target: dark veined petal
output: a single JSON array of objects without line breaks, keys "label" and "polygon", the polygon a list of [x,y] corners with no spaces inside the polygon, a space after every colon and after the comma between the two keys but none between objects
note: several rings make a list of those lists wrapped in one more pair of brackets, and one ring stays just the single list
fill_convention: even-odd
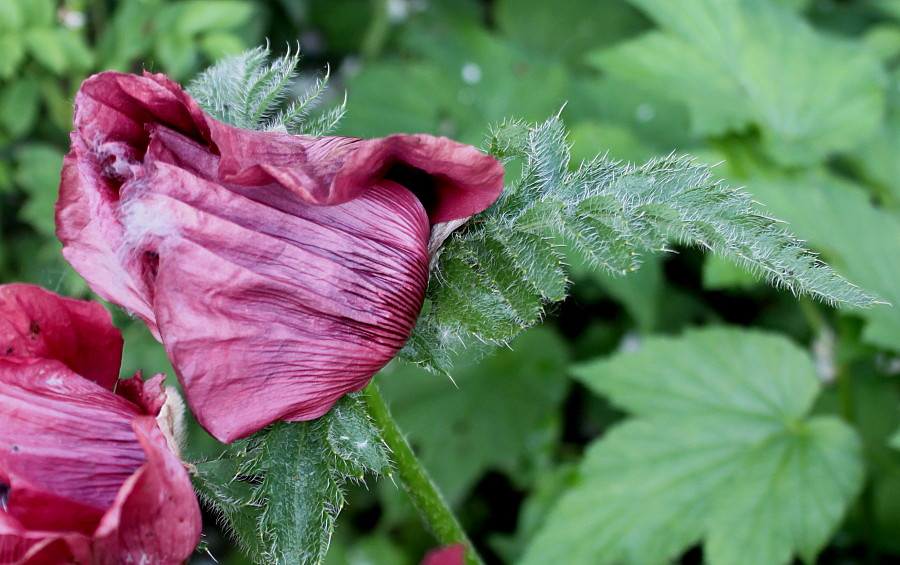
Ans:
[{"label": "dark veined petal", "polygon": [[39,287],[25,284],[0,285],[0,356],[53,359],[60,361],[77,374],[94,381],[108,390],[112,390],[118,378],[123,343],[120,332],[112,324],[109,312],[97,303],[60,297]]},{"label": "dark veined petal", "polygon": [[174,167],[157,165],[151,187],[160,193],[145,191],[140,201],[158,221],[172,225],[171,231],[159,230],[153,237],[159,258],[155,282],[155,309],[160,331],[194,413],[211,434],[226,442],[249,434],[276,420],[311,419],[322,415],[345,393],[362,389],[371,377],[400,350],[410,333],[422,304],[427,278],[427,220],[422,206],[408,191],[389,181],[344,205],[325,207],[310,206],[296,200],[256,202]]}]

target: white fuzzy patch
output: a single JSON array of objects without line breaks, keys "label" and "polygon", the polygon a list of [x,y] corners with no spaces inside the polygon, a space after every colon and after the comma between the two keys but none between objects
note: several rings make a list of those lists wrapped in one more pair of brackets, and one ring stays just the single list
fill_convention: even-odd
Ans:
[{"label": "white fuzzy patch", "polygon": [[64,383],[63,378],[58,375],[55,375],[46,380],[46,384],[50,389],[56,392],[64,392]]},{"label": "white fuzzy patch", "polygon": [[177,223],[167,208],[159,202],[148,202],[138,197],[125,202],[122,207],[122,222],[125,228],[125,247],[135,249],[140,247],[150,239],[164,238],[170,236],[177,235],[178,231]]}]

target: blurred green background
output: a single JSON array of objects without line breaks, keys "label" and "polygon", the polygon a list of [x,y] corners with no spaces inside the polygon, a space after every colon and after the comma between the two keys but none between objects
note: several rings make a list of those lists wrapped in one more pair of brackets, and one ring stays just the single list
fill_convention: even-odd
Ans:
[{"label": "blurred green background", "polygon": [[[337,133],[359,137],[426,131],[480,146],[489,125],[509,116],[539,121],[560,111],[569,128],[575,162],[603,152],[616,159],[638,162],[673,152],[720,164],[714,171],[733,186],[742,186],[849,279],[896,305],[900,304],[900,74],[900,0],[683,0],[182,0],[0,0],[0,282],[28,281],[68,295],[89,297],[87,285],[62,261],[52,219],[61,160],[67,149],[74,94],[83,78],[102,69],[163,72],[183,83],[215,59],[268,41],[275,54],[299,44],[304,55],[302,84],[332,68],[331,97],[337,102],[348,93],[348,112]],[[900,457],[890,441],[900,422],[897,374],[900,370],[900,309],[883,306],[864,311],[840,311],[767,287],[725,262],[691,249],[649,258],[638,273],[619,279],[584,269],[572,256],[573,297],[554,308],[546,323],[478,365],[462,359],[452,382],[392,364],[377,378],[399,421],[490,563],[516,562],[523,555],[561,493],[578,482],[581,453],[624,415],[607,398],[570,377],[569,365],[617,355],[650,336],[678,336],[689,327],[731,325],[769,331],[810,351],[823,387],[815,410],[841,416],[855,427],[863,441],[867,483],[819,560],[825,563],[889,563],[900,556]],[[328,563],[413,564],[435,543],[391,481],[350,487],[349,506],[340,517]],[[127,342],[123,372],[172,373],[162,349],[142,326],[112,307]],[[207,517],[206,540],[220,564],[248,563]],[[189,451],[192,458],[215,456],[220,447],[195,426]],[[681,557],[686,564],[704,559],[696,547]]]}]

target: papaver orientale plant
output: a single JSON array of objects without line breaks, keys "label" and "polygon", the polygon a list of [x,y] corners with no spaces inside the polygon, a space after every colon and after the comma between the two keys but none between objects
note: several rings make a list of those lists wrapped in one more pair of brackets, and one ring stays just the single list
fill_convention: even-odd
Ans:
[{"label": "papaver orientale plant", "polygon": [[342,137],[309,138],[290,134],[239,129],[209,117],[181,87],[160,74],[128,75],[105,71],[86,80],[77,95],[70,153],[65,157],[56,220],[64,255],[98,294],[142,318],[164,345],[183,385],[187,400],[202,425],[224,443],[248,435],[277,420],[309,420],[324,415],[343,394],[363,389],[375,373],[394,357],[409,337],[422,306],[429,273],[429,239],[433,225],[456,222],[487,208],[503,190],[503,168],[496,159],[448,139],[426,135],[394,135],[372,141]]},{"label": "papaver orientale plant", "polygon": [[134,563],[165,565],[183,563],[198,545],[201,525],[199,508],[186,469],[174,450],[173,415],[161,374],[143,383],[139,376],[123,381],[117,380],[123,343],[106,310],[98,304],[63,298],[37,287],[22,284],[0,285],[0,489],[0,564],[45,565],[67,563],[103,565]]}]

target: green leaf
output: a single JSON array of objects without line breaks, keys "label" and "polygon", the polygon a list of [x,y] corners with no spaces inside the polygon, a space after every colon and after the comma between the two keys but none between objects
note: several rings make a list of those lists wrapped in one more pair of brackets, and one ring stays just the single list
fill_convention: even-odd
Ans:
[{"label": "green leaf", "polygon": [[237,55],[244,51],[246,46],[243,40],[232,32],[210,32],[202,36],[199,41],[199,46],[208,59],[213,60],[218,60],[224,57]]},{"label": "green leaf", "polygon": [[[400,63],[382,63],[363,67],[360,73],[348,79],[348,89],[354,99],[365,100],[366,104],[352,105],[342,125],[342,129],[362,137],[376,137],[404,131],[449,135],[458,133],[457,108],[459,104],[458,97],[453,94],[454,80],[433,65],[413,61]],[[391,84],[403,84],[404,88],[396,89],[384,87]]]},{"label": "green leaf", "polygon": [[228,530],[256,563],[277,563],[281,565],[309,565],[321,563],[328,549],[337,516],[345,504],[343,487],[347,480],[362,481],[365,473],[382,474],[391,471],[387,450],[357,394],[350,394],[341,399],[327,415],[309,422],[279,422],[241,443],[243,450],[235,455],[197,465],[200,476],[194,480],[202,499],[224,519]]},{"label": "green leaf", "polygon": [[19,2],[15,0],[0,0],[0,29],[5,35],[10,32],[21,29],[24,23],[24,14]]},{"label": "green leaf", "polygon": [[24,21],[27,25],[40,27],[45,26],[51,26],[54,22],[54,15],[56,8],[54,0],[20,0],[18,3],[24,17]]},{"label": "green leaf", "polygon": [[888,440],[888,444],[893,448],[900,451],[900,429],[896,430]]},{"label": "green leaf", "polygon": [[[311,112],[319,103],[327,87],[329,78],[328,74],[319,79],[300,96],[295,98],[290,89],[297,74],[296,68],[300,60],[300,52],[289,52],[269,63],[270,50],[262,48],[256,48],[224,59],[202,73],[189,85],[188,90],[206,111],[225,123],[248,129],[281,131],[299,135],[320,136],[331,131],[341,119],[345,111],[345,102],[314,117],[310,117]],[[286,107],[282,107],[284,99],[296,98]]]},{"label": "green leaf", "polygon": [[0,78],[4,79],[8,79],[17,71],[25,56],[25,49],[24,42],[21,35],[15,32],[4,32],[0,33]]},{"label": "green leaf", "polygon": [[19,137],[30,131],[34,124],[40,102],[40,92],[38,82],[28,77],[23,77],[5,87],[0,93],[0,121],[6,130],[13,137]]},{"label": "green leaf", "polygon": [[94,55],[91,49],[87,44],[83,36],[72,30],[66,29],[58,30],[58,40],[66,51],[69,65],[74,69],[85,71],[90,68],[94,61]]},{"label": "green leaf", "polygon": [[[705,550],[709,562],[746,565],[790,563],[794,551],[807,563],[812,563],[833,532],[848,503],[859,489],[862,481],[862,454],[857,436],[842,420],[832,417],[811,419],[805,427],[768,438],[743,463],[741,468],[715,498],[709,521],[710,525]],[[748,517],[756,523],[748,526]]]},{"label": "green leaf", "polygon": [[62,37],[65,30],[49,28],[31,28],[24,35],[25,44],[32,56],[47,69],[56,74],[61,74],[67,69],[69,62],[66,42]]},{"label": "green leaf", "polygon": [[232,29],[247,22],[254,13],[254,5],[238,0],[191,0],[174,4],[166,8],[175,12],[173,32],[178,35],[191,36],[206,32]]},{"label": "green leaf", "polygon": [[633,8],[623,3],[609,3],[592,0],[572,0],[556,3],[539,0],[502,0],[492,4],[493,14],[498,26],[506,36],[537,54],[566,58],[576,61],[592,48],[611,44],[645,28],[645,20]]},{"label": "green leaf", "polygon": [[868,342],[900,352],[900,261],[895,259],[900,256],[900,216],[897,212],[877,208],[872,204],[868,195],[859,187],[824,174],[813,174],[777,179],[755,176],[747,180],[755,198],[765,203],[769,210],[786,220],[829,260],[855,281],[894,306],[880,305],[856,313],[868,321],[863,336]]},{"label": "green leaf", "polygon": [[333,471],[333,457],[327,439],[327,427],[320,419],[308,424],[277,423],[268,432],[260,453],[259,469],[265,476],[257,492],[258,500],[267,500],[259,524],[263,542],[267,549],[268,560],[287,565],[320,563],[327,552],[337,513],[345,503],[340,476]]},{"label": "green leaf", "polygon": [[861,145],[854,155],[859,164],[861,176],[876,186],[882,202],[895,208],[900,208],[900,185],[897,181],[900,176],[900,159],[895,158],[900,152],[900,73],[895,72],[891,78],[891,85],[888,91],[887,115],[875,133]]},{"label": "green leaf", "polygon": [[159,0],[146,2],[128,2],[118,3],[110,19],[102,29],[98,30],[100,34],[97,41],[97,57],[101,62],[99,66],[126,72],[133,61],[150,52],[155,41],[160,27],[165,27],[169,22],[160,22]]},{"label": "green leaf", "polygon": [[746,271],[742,269],[733,262],[727,260],[716,256],[710,256],[704,259],[703,270],[703,287],[707,289],[714,289],[716,290],[730,288],[750,289],[759,285],[759,281]]},{"label": "green leaf", "polygon": [[[476,2],[431,3],[428,9],[410,20],[399,37],[407,51],[416,54],[415,58],[394,62],[380,61],[364,65],[358,74],[348,79],[348,88],[353,98],[367,101],[352,108],[343,123],[346,132],[355,136],[380,136],[401,131],[414,131],[448,136],[465,143],[476,145],[482,142],[484,123],[498,122],[510,114],[536,120],[559,110],[565,99],[569,75],[558,61],[532,55],[503,38],[488,32],[475,20],[457,24],[464,3],[477,14],[480,8]],[[404,88],[389,88],[396,84],[402,84]]]},{"label": "green leaf", "polygon": [[[670,314],[670,308],[663,309],[662,292],[665,285],[661,256],[649,256],[642,264],[640,269],[626,276],[620,276],[598,271],[592,271],[592,279],[602,285],[608,293],[623,305],[634,320],[639,330],[649,333],[656,330],[661,320]],[[579,289],[576,281],[575,292]]]},{"label": "green leaf", "polygon": [[184,77],[191,74],[199,60],[193,39],[187,36],[175,34],[170,30],[166,30],[158,36],[155,46],[155,53],[162,65],[167,69],[167,73],[174,77]]},{"label": "green leaf", "polygon": [[29,144],[16,151],[17,166],[14,180],[26,191],[28,199],[21,211],[21,217],[40,232],[55,238],[54,206],[58,196],[58,188],[64,152],[56,147],[44,144]]},{"label": "green leaf", "polygon": [[700,540],[705,540],[704,554],[711,565],[773,565],[790,562],[794,553],[810,561],[821,550],[862,485],[863,473],[860,442],[848,425],[832,417],[807,416],[819,388],[814,366],[807,354],[783,338],[751,331],[720,328],[690,332],[679,338],[648,339],[636,354],[623,354],[574,369],[580,381],[635,415],[590,446],[581,467],[580,481],[563,496],[526,552],[523,565],[558,562],[577,564],[634,563],[667,563]]},{"label": "green leaf", "polygon": [[213,509],[228,534],[237,541],[241,549],[249,555],[260,555],[265,549],[258,533],[259,518],[262,511],[262,505],[254,502],[252,478],[238,474],[241,458],[234,456],[194,464],[197,472],[191,476],[195,490],[204,506]]},{"label": "green leaf", "polygon": [[562,374],[567,359],[566,346],[560,336],[548,327],[537,327],[516,339],[510,346],[477,363],[477,355],[468,355],[453,370],[454,383],[445,376],[432,374],[408,365],[391,365],[377,377],[379,386],[400,426],[408,436],[421,460],[449,501],[458,503],[483,473],[491,469],[502,471],[513,477],[519,477],[542,462],[560,431],[560,406],[568,386]]},{"label": "green leaf", "polygon": [[770,157],[785,165],[806,164],[818,161],[833,152],[851,149],[871,135],[880,120],[884,103],[884,76],[878,61],[865,48],[819,33],[797,15],[767,0],[727,0],[720,2],[693,0],[675,3],[664,0],[630,0],[652,18],[661,29],[590,57],[592,63],[618,76],[659,90],[687,105],[691,113],[693,127],[702,134],[713,135],[744,131],[751,126],[758,126]]}]

